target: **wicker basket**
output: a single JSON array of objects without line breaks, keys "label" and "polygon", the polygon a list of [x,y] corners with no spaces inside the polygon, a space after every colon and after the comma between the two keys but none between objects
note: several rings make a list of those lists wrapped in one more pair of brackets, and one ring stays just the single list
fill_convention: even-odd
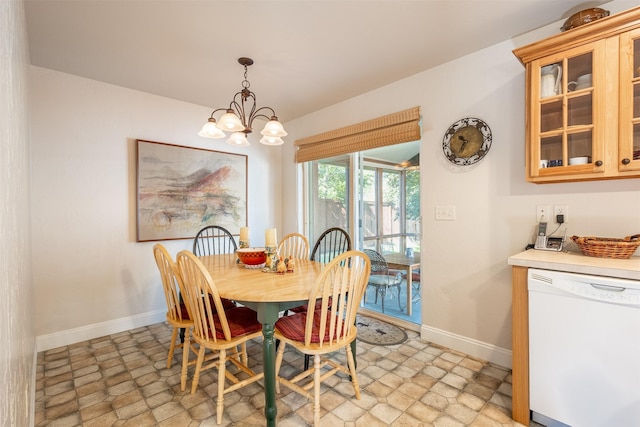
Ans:
[{"label": "wicker basket", "polygon": [[632,236],[628,236],[622,239],[591,237],[584,237],[572,236],[571,239],[576,243],[583,254],[588,256],[597,257],[625,259],[630,258],[640,245],[640,233]]}]

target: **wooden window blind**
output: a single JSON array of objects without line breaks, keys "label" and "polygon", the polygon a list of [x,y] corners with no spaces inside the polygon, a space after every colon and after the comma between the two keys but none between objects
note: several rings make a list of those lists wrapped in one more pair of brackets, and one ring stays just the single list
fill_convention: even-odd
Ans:
[{"label": "wooden window blind", "polygon": [[300,139],[295,141],[296,151],[296,162],[300,163],[325,158],[391,145],[419,140],[421,136],[420,121],[420,107],[414,107],[409,109],[334,130],[313,136]]}]

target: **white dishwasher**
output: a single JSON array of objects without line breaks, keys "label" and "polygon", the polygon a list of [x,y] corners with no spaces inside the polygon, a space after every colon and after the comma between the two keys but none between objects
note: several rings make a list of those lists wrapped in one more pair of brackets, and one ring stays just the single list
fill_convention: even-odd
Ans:
[{"label": "white dishwasher", "polygon": [[535,269],[528,269],[529,311],[529,358],[530,406],[533,420],[547,426],[600,427],[640,427],[640,281]]}]

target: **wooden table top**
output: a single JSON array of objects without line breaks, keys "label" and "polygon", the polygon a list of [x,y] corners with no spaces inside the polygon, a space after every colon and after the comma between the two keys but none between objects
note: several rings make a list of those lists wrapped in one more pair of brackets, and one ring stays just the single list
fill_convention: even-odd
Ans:
[{"label": "wooden table top", "polygon": [[210,273],[222,297],[240,301],[259,302],[278,302],[301,301],[308,299],[312,286],[322,270],[323,264],[307,260],[296,260],[296,265],[293,273],[278,274],[273,272],[266,273],[259,269],[249,269],[241,264],[236,264],[236,254],[224,254],[220,255],[203,256],[199,258]]},{"label": "wooden table top", "polygon": [[408,257],[403,253],[392,253],[383,255],[388,264],[392,264],[396,266],[414,267],[420,265],[420,252],[414,252],[414,257]]}]

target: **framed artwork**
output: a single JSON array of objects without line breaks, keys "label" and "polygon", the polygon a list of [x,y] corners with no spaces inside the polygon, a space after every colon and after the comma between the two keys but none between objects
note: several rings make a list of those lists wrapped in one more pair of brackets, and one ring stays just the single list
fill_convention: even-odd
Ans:
[{"label": "framed artwork", "polygon": [[247,155],[242,155],[136,139],[137,183],[137,242],[194,238],[199,230],[208,225],[219,225],[226,228],[233,234],[239,234],[240,227],[247,225]]}]

